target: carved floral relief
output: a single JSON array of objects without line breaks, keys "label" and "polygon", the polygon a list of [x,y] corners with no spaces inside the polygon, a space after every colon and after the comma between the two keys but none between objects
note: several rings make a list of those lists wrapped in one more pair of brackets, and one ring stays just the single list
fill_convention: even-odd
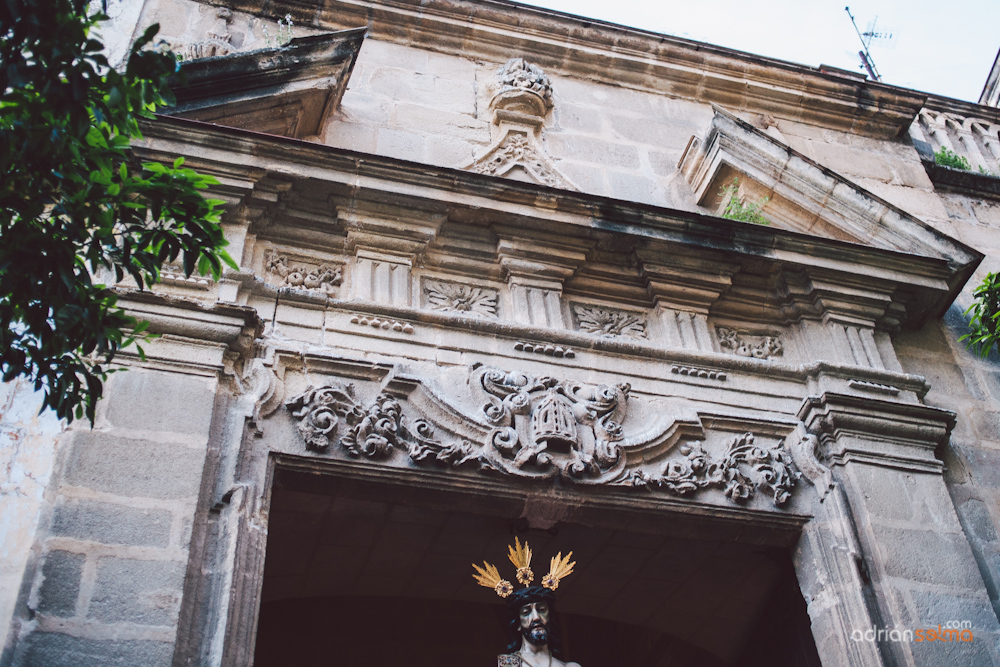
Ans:
[{"label": "carved floral relief", "polygon": [[652,476],[640,470],[632,473],[623,481],[624,485],[662,488],[676,495],[686,496],[706,487],[716,487],[724,489],[725,495],[736,503],[743,503],[753,497],[757,490],[766,490],[771,493],[774,504],[780,506],[789,500],[791,491],[800,475],[792,466],[790,455],[779,449],[766,449],[755,445],[753,434],[749,432],[730,439],[726,454],[722,459],[715,459],[706,454],[697,443],[685,444],[679,448],[682,458],[671,460],[663,468],[659,475]]},{"label": "carved floral relief", "polygon": [[638,340],[646,340],[646,323],[644,318],[640,315],[625,312],[574,304],[573,309],[580,330],[592,334]]},{"label": "carved floral relief", "polygon": [[780,337],[767,335],[759,336],[753,336],[733,329],[718,327],[717,332],[720,347],[723,351],[740,356],[763,359],[782,356],[783,348]]},{"label": "carved floral relief", "polygon": [[[787,503],[800,475],[783,446],[761,446],[750,432],[731,438],[723,454],[712,456],[698,441],[701,435],[664,448],[663,443],[676,432],[677,420],[656,418],[650,423],[632,424],[630,436],[626,430],[631,388],[628,384],[590,384],[487,367],[475,371],[472,381],[488,400],[474,417],[448,411],[438,413],[434,423],[423,417],[412,418],[404,414],[405,398],[385,391],[366,404],[357,398],[352,385],[333,382],[307,390],[285,402],[308,449],[325,454],[334,443],[347,456],[399,465],[407,458],[410,465],[434,464],[449,468],[463,467],[511,477],[538,480],[560,478],[571,483],[657,490],[684,497],[709,488],[719,488],[731,501],[741,504],[764,492],[777,507]],[[413,387],[420,381],[408,380]]]},{"label": "carved floral relief", "polygon": [[498,291],[493,289],[462,284],[428,280],[424,282],[424,291],[426,295],[428,307],[434,310],[487,317],[497,317]]},{"label": "carved floral relief", "polygon": [[265,268],[267,272],[276,278],[280,285],[285,286],[333,294],[342,283],[343,267],[338,264],[323,263],[318,265],[310,265],[292,262],[288,257],[275,251],[269,251],[265,260]]}]

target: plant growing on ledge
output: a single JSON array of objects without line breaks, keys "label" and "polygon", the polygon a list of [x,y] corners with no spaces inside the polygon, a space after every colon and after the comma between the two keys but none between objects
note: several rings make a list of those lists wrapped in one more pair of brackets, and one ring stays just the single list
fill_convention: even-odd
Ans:
[{"label": "plant growing on ledge", "polygon": [[940,150],[934,153],[935,163],[942,166],[963,170],[970,170],[971,166],[966,158],[957,154],[946,147],[941,147]]},{"label": "plant growing on ledge", "polygon": [[764,197],[754,202],[742,202],[738,194],[739,178],[734,178],[732,183],[722,188],[718,194],[726,201],[721,217],[729,219],[763,225],[769,225],[770,221],[762,215],[761,211],[768,201],[769,197]]},{"label": "plant growing on ledge", "polygon": [[969,323],[970,332],[960,337],[959,341],[965,341],[969,348],[977,347],[980,356],[985,358],[993,347],[1000,341],[1000,274],[990,272],[974,291],[974,300],[971,306],[965,311],[965,315],[971,315]]}]

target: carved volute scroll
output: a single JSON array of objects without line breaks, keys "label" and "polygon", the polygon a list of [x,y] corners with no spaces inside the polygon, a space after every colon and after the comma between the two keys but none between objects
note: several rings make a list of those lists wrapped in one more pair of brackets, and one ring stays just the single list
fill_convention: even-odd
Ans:
[{"label": "carved volute scroll", "polygon": [[[475,370],[470,381],[487,399],[476,415],[466,415],[434,398],[434,420],[408,417],[407,399],[396,389],[380,393],[367,406],[356,398],[353,386],[334,382],[311,388],[285,402],[308,449],[321,454],[336,454],[329,446],[337,442],[341,456],[371,460],[394,466],[434,464],[448,469],[466,468],[529,480],[559,479],[576,484],[639,488],[688,497],[704,489],[717,488],[732,502],[744,504],[760,492],[769,496],[776,507],[787,503],[799,477],[784,446],[763,445],[749,432],[731,438],[724,452],[713,455],[700,442],[705,436],[697,418],[659,415],[649,423],[627,426],[631,387],[627,384],[590,384],[486,367]],[[410,387],[402,393],[417,391],[420,381],[408,378],[396,385]]]},{"label": "carved volute scroll", "polygon": [[540,131],[553,104],[552,86],[548,77],[539,67],[520,58],[512,58],[498,72],[497,89],[490,102],[493,123],[499,127],[494,140],[486,152],[464,168],[480,173],[522,180],[565,189],[578,190],[556,167],[541,142]]}]

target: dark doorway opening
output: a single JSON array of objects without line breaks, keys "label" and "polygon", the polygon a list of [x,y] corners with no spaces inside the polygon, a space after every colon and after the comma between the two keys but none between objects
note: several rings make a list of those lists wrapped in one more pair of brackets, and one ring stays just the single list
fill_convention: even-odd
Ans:
[{"label": "dark doorway opening", "polygon": [[819,667],[804,603],[796,585],[787,548],[748,538],[746,529],[713,526],[710,518],[678,521],[664,517],[580,511],[572,519],[535,530],[519,517],[525,503],[505,498],[469,498],[464,493],[288,473],[275,476],[255,658],[256,667],[296,665],[462,667],[494,664],[505,643],[502,603],[491,591],[473,584],[471,563],[489,560],[513,581],[513,567],[506,559],[506,548],[516,535],[529,541],[535,553],[534,569],[539,579],[555,552],[573,550],[577,571],[559,587],[557,610],[564,659],[578,661],[585,667],[723,667],[728,666]]}]

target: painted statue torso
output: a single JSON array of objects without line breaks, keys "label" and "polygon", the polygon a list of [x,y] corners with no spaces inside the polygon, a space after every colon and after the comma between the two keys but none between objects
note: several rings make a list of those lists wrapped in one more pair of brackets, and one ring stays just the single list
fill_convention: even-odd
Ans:
[{"label": "painted statue torso", "polygon": [[[520,654],[516,653],[504,654],[498,655],[498,667],[525,667],[525,664],[522,660]],[[555,658],[551,658],[551,667],[581,667],[577,662],[564,663],[560,660]]]}]

